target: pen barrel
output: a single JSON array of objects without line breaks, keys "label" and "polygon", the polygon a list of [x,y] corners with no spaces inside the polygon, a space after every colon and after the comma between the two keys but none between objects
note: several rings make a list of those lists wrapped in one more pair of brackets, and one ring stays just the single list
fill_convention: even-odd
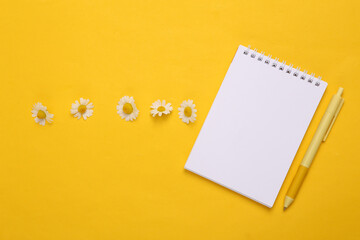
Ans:
[{"label": "pen barrel", "polygon": [[341,97],[342,91],[343,93],[343,88],[339,88],[338,92],[332,98],[321,120],[319,125],[309,146],[300,165],[292,182],[289,188],[284,201],[284,209],[288,208],[294,200],[306,176],[310,166],[315,156],[322,141],[325,141],[334,122],[344,102],[344,101]]},{"label": "pen barrel", "polygon": [[328,130],[331,123],[335,115],[336,110],[339,105],[341,100],[341,96],[334,95],[326,111],[321,120],[319,125],[309,146],[305,154],[301,164],[302,165],[308,168],[309,168],[317,152],[320,145],[323,140],[325,135]]}]

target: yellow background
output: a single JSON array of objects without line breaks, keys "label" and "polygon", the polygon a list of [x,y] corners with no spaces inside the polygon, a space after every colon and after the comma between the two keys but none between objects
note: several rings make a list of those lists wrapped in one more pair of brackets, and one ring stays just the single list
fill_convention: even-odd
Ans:
[{"label": "yellow background", "polygon": [[[0,177],[0,240],[53,240],[162,239],[360,239],[359,179],[360,91],[359,77],[360,31],[359,3],[355,1],[239,1],[185,0],[179,1],[57,0],[1,0],[0,5],[0,100],[1,104]],[[239,44],[249,45],[323,77],[329,85],[305,137],[273,208],[269,209],[244,197],[184,170],[184,165],[231,61]],[[286,212],[282,211],[284,195],[329,101],[340,85],[344,88],[345,104],[326,143],[322,145],[306,180],[294,204]],[[133,96],[141,113],[135,123],[124,122],[116,112],[117,101],[124,95]],[[74,119],[70,114],[71,104],[80,97],[89,98],[95,105],[93,116],[86,121]],[[195,124],[186,125],[178,119],[177,108],[184,99],[194,99],[198,110],[198,119]],[[41,101],[55,115],[53,124],[43,127],[35,124],[30,112],[33,104]],[[149,104],[158,99],[166,99],[174,105],[175,111],[166,119],[154,120],[149,113]]]}]

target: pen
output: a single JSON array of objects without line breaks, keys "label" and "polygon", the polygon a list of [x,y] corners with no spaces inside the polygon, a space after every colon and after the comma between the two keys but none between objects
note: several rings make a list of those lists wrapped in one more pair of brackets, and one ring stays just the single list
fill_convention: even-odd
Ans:
[{"label": "pen", "polygon": [[339,88],[338,92],[333,96],[322,118],[311,142],[298,169],[296,174],[287,192],[284,203],[284,210],[288,208],[292,204],[306,176],[312,162],[317,152],[322,141],[326,140],[330,131],[341,108],[343,106],[344,100],[341,96],[343,92],[343,88]]}]

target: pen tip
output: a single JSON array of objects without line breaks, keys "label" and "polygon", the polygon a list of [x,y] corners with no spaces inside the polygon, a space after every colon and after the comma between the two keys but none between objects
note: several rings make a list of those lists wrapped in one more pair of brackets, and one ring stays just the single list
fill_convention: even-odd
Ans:
[{"label": "pen tip", "polygon": [[283,210],[285,211],[287,208],[285,206]]}]

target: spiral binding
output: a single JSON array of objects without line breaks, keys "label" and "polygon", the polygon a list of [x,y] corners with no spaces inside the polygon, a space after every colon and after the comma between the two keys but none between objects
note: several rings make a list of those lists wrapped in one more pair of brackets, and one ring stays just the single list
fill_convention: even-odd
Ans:
[{"label": "spiral binding", "polygon": [[251,58],[256,59],[261,62],[264,61],[264,63],[274,68],[278,68],[281,71],[283,71],[295,77],[300,78],[300,80],[306,81],[308,83],[313,84],[318,87],[321,83],[321,78],[320,76],[316,78],[314,73],[313,73],[309,76],[308,77],[308,72],[306,70],[302,71],[301,72],[300,67],[294,68],[293,64],[287,65],[286,66],[286,61],[279,63],[279,58],[272,58],[272,55],[265,56],[264,52],[258,53],[257,49],[251,50],[250,46],[248,46],[248,48],[244,50],[243,54],[246,55],[250,55]]}]

